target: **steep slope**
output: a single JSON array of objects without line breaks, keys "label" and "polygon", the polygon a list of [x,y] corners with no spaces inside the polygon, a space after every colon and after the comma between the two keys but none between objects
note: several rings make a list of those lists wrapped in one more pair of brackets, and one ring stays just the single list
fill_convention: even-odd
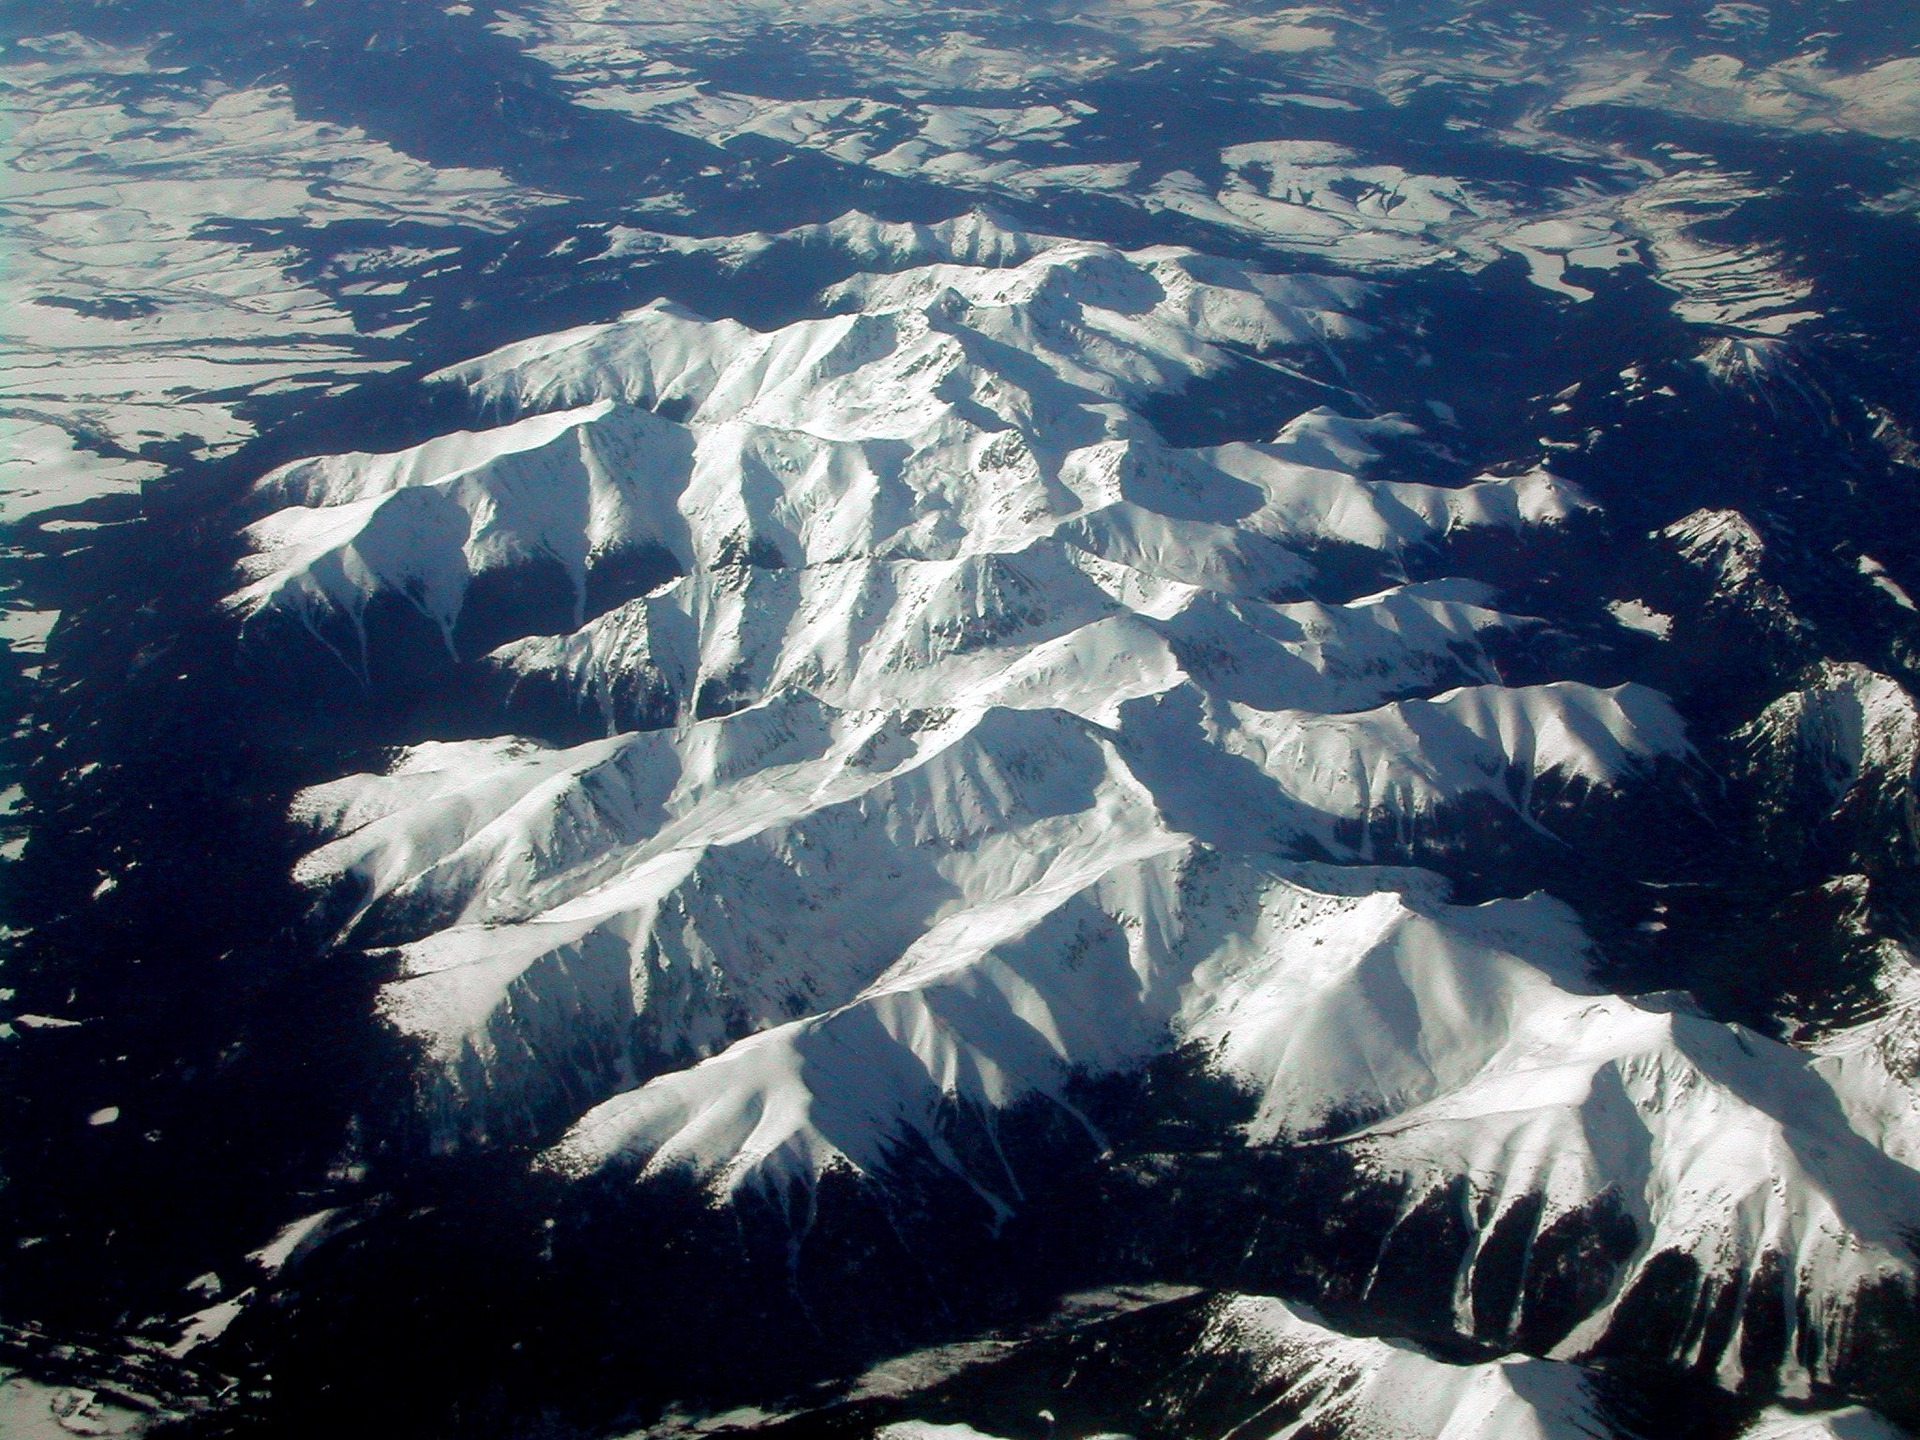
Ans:
[{"label": "steep slope", "polygon": [[[1518,727],[1511,756],[1473,740],[1437,774],[1411,769],[1394,733],[1369,734],[1369,716],[1356,717],[1345,762],[1363,784],[1358,796],[1329,765],[1303,775],[1290,761],[1257,754],[1246,777],[1227,769],[1217,794],[1205,758],[1236,765],[1232,737],[1185,769],[1160,735],[1164,710],[1198,694],[1183,681],[1140,723],[1114,731],[1054,708],[839,712],[801,692],[674,732],[643,732],[558,751],[512,743],[435,744],[407,754],[387,776],[351,777],[307,793],[301,813],[342,834],[303,862],[302,878],[324,890],[342,925],[394,936],[435,932],[408,949],[408,1014],[430,1006],[442,1062],[455,1066],[469,1037],[501,1025],[521,1030],[536,1011],[522,990],[529,964],[570,966],[578,986],[590,951],[611,966],[594,1015],[570,1013],[562,1029],[613,1035],[643,1017],[647,1041],[628,1063],[650,1067],[647,1050],[705,1053],[713,1042],[653,1017],[643,963],[670,930],[693,925],[721,974],[751,955],[791,1003],[848,995],[843,983],[820,992],[811,980],[831,952],[865,953],[853,973],[863,985],[952,904],[1018,898],[1063,865],[1069,875],[1109,865],[1136,846],[1174,843],[1168,817],[1237,845],[1341,848],[1341,827],[1406,837],[1443,822],[1449,807],[1491,793],[1505,806],[1541,784],[1614,787],[1636,774],[1631,755],[1577,745],[1541,753],[1539,733],[1622,713],[1613,696],[1576,687],[1516,695],[1544,724]],[[723,937],[686,913],[686,894],[723,890],[747,855],[759,877],[723,904],[735,913]],[[576,1084],[557,1057],[535,1066],[483,1065],[487,1088]],[[455,990],[478,1012],[442,1010],[423,997]],[[1441,703],[1470,713],[1488,698],[1465,690]],[[1302,717],[1243,712],[1249,720],[1299,724]],[[756,1025],[783,1016],[757,1003]],[[786,961],[764,959],[773,935]],[[636,969],[629,1000],[619,977]]]},{"label": "steep slope", "polygon": [[1278,1434],[1379,1434],[1471,1440],[1564,1440],[1607,1432],[1591,1380],[1569,1365],[1519,1358],[1482,1365],[1447,1365],[1404,1343],[1342,1336],[1309,1309],[1262,1296],[1229,1295],[1210,1301],[1199,1338],[1167,1385],[1169,1418],[1177,1420],[1183,1409],[1198,1409],[1208,1398],[1207,1368],[1239,1366],[1265,1403],[1249,1423]]},{"label": "steep slope", "polygon": [[1884,871],[1909,867],[1920,854],[1920,835],[1913,808],[1914,779],[1920,766],[1920,709],[1899,682],[1856,663],[1826,662],[1815,669],[1810,684],[1775,701],[1734,737],[1744,750],[1743,778],[1756,787],[1767,844],[1787,863],[1825,862],[1838,867]]},{"label": "steep slope", "polygon": [[985,703],[1057,705],[1112,724],[1120,701],[1161,689],[1182,671],[1222,698],[1267,708],[1291,705],[1324,712],[1366,708],[1393,695],[1495,676],[1482,641],[1489,632],[1531,630],[1535,622],[1497,612],[1489,588],[1464,580],[1403,585],[1342,605],[1248,600],[1133,572],[1077,550],[1042,544],[1021,552],[949,562],[859,562],[794,571],[692,575],[563,635],[532,637],[501,647],[486,658],[506,681],[508,709],[560,732],[651,728],[801,686],[842,708],[937,707],[963,694]]}]

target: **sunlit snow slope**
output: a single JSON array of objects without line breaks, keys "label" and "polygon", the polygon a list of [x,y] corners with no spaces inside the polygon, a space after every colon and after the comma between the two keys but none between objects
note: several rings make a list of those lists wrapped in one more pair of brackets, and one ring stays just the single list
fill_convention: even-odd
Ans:
[{"label": "sunlit snow slope", "polygon": [[[1462,1334],[1568,1359],[1621,1349],[1661,1296],[1697,1297],[1671,1348],[1703,1374],[1802,1393],[1828,1378],[1864,1295],[1912,1283],[1920,1178],[1885,1075],[1838,1050],[1818,1057],[1703,1016],[1683,998],[1605,994],[1575,913],[1546,896],[1455,904],[1433,866],[1484,853],[1557,855],[1612,816],[1687,807],[1699,762],[1674,706],[1644,684],[1506,683],[1499,655],[1538,627],[1470,571],[1474,552],[1547,555],[1581,535],[1591,502],[1544,468],[1443,485],[1393,477],[1419,426],[1309,406],[1268,439],[1175,449],[1141,414],[1146,402],[1250,366],[1312,386],[1369,336],[1363,284],[1254,272],[1183,249],[979,240],[979,225],[917,231],[895,270],[843,281],[810,317],[766,334],[658,302],[611,322],[526,341],[443,373],[502,422],[398,452],[305,459],[259,481],[234,610],[255,653],[288,656],[348,688],[384,667],[479,662],[496,737],[426,743],[300,797],[317,842],[300,871],[344,943],[395,947],[382,1013],[416,1048],[417,1129],[433,1150],[538,1143],[555,1176],[694,1176],[721,1199],[788,1196],[840,1171],[878,1189],[955,1186],[996,1226],[1023,1204],[1016,1163],[961,1138],[1040,1108],[1098,1149],[1079,1088],[1184,1049],[1252,1099],[1251,1143],[1337,1146],[1360,1186],[1400,1195],[1389,1229],[1444,1211],[1463,1238],[1445,1302]],[[1883,748],[1878,693],[1849,673],[1791,703],[1775,726],[1831,736],[1826,770],[1841,789]],[[1397,1406],[1392,1356],[1328,1406]],[[1525,1409],[1500,1368],[1459,1372],[1495,1415]],[[1306,1327],[1285,1309],[1220,1316],[1221,1326]]]}]

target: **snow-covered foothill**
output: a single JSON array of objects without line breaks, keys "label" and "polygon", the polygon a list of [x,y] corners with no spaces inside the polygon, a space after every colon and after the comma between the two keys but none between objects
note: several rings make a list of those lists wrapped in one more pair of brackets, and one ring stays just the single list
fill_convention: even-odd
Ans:
[{"label": "snow-covered foothill", "polygon": [[1063,237],[1035,234],[1019,228],[990,209],[975,208],[951,219],[925,223],[884,221],[854,210],[832,220],[774,233],[716,237],[690,237],[621,226],[609,227],[607,255],[618,258],[671,254],[710,256],[735,269],[788,249],[815,249],[842,257],[865,270],[884,271],[937,263],[987,267],[1016,265],[1068,241]]},{"label": "snow-covered foothill", "polygon": [[1816,1069],[1831,1086],[1854,1129],[1901,1163],[1920,1171],[1920,962],[1907,947],[1885,940],[1880,944],[1882,963],[1876,979],[1879,1012],[1857,1024],[1825,1034],[1812,1044]]},{"label": "snow-covered foothill", "polygon": [[[1055,710],[843,715],[799,694],[679,733],[656,732],[476,767],[485,746],[438,747],[415,776],[342,782],[309,800],[368,819],[309,861],[311,880],[348,879],[348,893],[386,901],[388,924],[431,932],[402,950],[402,975],[387,988],[386,1011],[396,1025],[428,1043],[423,1095],[445,1144],[514,1127],[562,1094],[589,1102],[634,1071],[707,1054],[740,1035],[844,1002],[881,972],[946,909],[1007,897],[1158,833],[1149,796],[1128,775],[1111,741],[1077,718]],[[418,786],[413,807],[394,811],[395,783]]]},{"label": "snow-covered foothill", "polygon": [[1478,1364],[1449,1364],[1403,1341],[1349,1336],[1335,1329],[1309,1307],[1258,1295],[1224,1295],[1209,1302],[1205,1327],[1192,1352],[1192,1363],[1244,1364],[1253,1388],[1283,1394],[1293,1418],[1284,1434],[1389,1435],[1414,1440],[1585,1440],[1612,1430],[1590,1377],[1573,1365],[1519,1356]]},{"label": "snow-covered foothill", "polygon": [[1042,543],[1021,552],[948,561],[853,562],[795,570],[696,574],[610,612],[567,636],[533,637],[501,647],[488,658],[521,694],[559,694],[597,729],[648,728],[801,687],[842,708],[953,706],[958,703],[1061,707],[1111,725],[1124,701],[1165,690],[1188,674],[1211,693],[1260,707],[1339,711],[1367,708],[1391,696],[1497,676],[1482,642],[1493,631],[1526,629],[1533,623],[1492,609],[1490,590],[1473,582],[1441,581],[1399,587],[1343,605],[1265,603],[1149,576],[1069,547]]},{"label": "snow-covered foothill", "polygon": [[1672,553],[1694,585],[1707,587],[1699,605],[1705,619],[1736,618],[1775,647],[1791,651],[1805,643],[1807,624],[1795,611],[1791,599],[1770,576],[1765,539],[1751,521],[1734,509],[1701,509],[1653,533],[1652,540]]},{"label": "snow-covered foothill", "polygon": [[1549,790],[1555,800],[1590,790],[1618,789],[1664,760],[1684,761],[1690,753],[1682,721],[1662,694],[1636,684],[1605,691],[1568,681],[1538,687],[1474,686],[1356,714],[1328,715],[1234,707],[1222,721],[1218,744],[1224,753],[1249,760],[1292,800],[1319,815],[1363,824],[1383,815],[1402,831],[1473,794],[1537,823]]},{"label": "snow-covered foothill", "polygon": [[[1040,362],[1001,382],[1015,386],[1010,405],[1028,384],[1065,384],[1078,402],[1132,398],[1180,384],[1225,362],[1221,345],[1310,347],[1367,333],[1353,313],[1368,292],[1362,283],[1330,277],[1268,275],[1174,246],[1127,253],[1097,242],[1078,241],[1046,247],[1020,265],[1001,267],[946,263],[854,277],[831,288],[827,298],[854,312],[805,320],[763,336],[734,322],[707,322],[668,302],[656,302],[616,321],[525,341],[440,373],[488,402],[519,412],[614,397],[640,403],[683,402],[697,422],[735,418],[789,423],[811,411],[831,434],[890,413],[909,423],[942,378],[956,398],[978,369],[992,366],[995,341]],[[923,378],[904,387],[914,403],[892,410],[875,388],[905,371]]]},{"label": "snow-covered foothill", "polygon": [[1767,1407],[1740,1433],[1739,1440],[1907,1440],[1906,1433],[1873,1411],[1861,1406],[1852,1406],[1830,1411],[1804,1411],[1775,1405]]},{"label": "snow-covered foothill", "polygon": [[1877,812],[1879,836],[1894,845],[1915,843],[1910,797],[1920,762],[1920,706],[1898,681],[1853,662],[1822,662],[1806,686],[1778,698],[1734,737],[1745,750],[1745,766],[1767,790],[1766,804],[1781,812],[1798,802],[1812,801],[1828,818],[1860,806]]},{"label": "snow-covered foothill", "polygon": [[943,1423],[909,1420],[890,1423],[875,1430],[875,1440],[1000,1440],[997,1437],[961,1422]]},{"label": "snow-covered foothill", "polygon": [[1755,581],[1767,550],[1762,536],[1745,517],[1735,510],[1699,510],[1656,533],[1660,539],[1666,540],[1685,563],[1710,573],[1727,589],[1735,589]]}]

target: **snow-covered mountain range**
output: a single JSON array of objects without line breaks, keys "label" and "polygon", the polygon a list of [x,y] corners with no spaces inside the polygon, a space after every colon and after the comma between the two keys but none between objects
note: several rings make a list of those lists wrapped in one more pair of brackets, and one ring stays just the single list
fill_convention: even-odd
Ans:
[{"label": "snow-covered mountain range", "polygon": [[1893,1440],[1920,1421],[1920,402],[1913,391],[1918,28],[1896,0],[1557,6],[1115,0],[1065,6],[551,0],[36,4],[0,27],[0,225],[23,257],[0,337],[19,364],[0,392],[0,695],[19,701],[0,767],[0,1425],[215,1433],[953,1439]]},{"label": "snow-covered mountain range", "polygon": [[[317,842],[298,873],[344,944],[395,946],[380,1011],[412,1048],[415,1142],[437,1153],[549,1143],[540,1167],[568,1183],[694,1179],[720,1203],[789,1207],[837,1173],[899,1207],[950,1190],[990,1232],[1020,1212],[1036,1157],[994,1137],[1049,1109],[1069,1154],[1110,1144],[1082,1092],[1184,1053],[1248,1098],[1236,1144],[1337,1150],[1352,1197],[1393,1194],[1376,1245],[1436,1224],[1459,1235],[1433,1280],[1445,1325],[1472,1339],[1575,1361],[1654,1345],[1730,1389],[1810,1396],[1859,1363],[1863,1313],[1915,1288],[1914,1091],[1863,1032],[1802,1050],[1708,1016],[1687,996],[1609,994],[1579,916],[1547,895],[1450,904],[1444,872],[1494,853],[1578,855],[1618,824],[1685,823],[1711,784],[1673,702],[1648,685],[1507,680],[1501,649],[1543,628],[1473,573],[1480,536],[1545,566],[1593,520],[1595,502],[1546,467],[1439,484],[1392,477],[1422,422],[1306,408],[1269,439],[1178,449],[1141,409],[1239,365],[1333,377],[1373,333],[1366,286],[1261,273],[1184,250],[981,237],[984,220],[865,249],[894,263],[823,292],[820,315],[767,333],[665,304],[508,348],[441,374],[502,422],[397,452],[304,459],[258,482],[233,609],[254,652],[364,684],[410,610],[434,665],[482,673],[498,736],[411,746],[385,768],[310,788],[295,807]],[[1915,753],[1911,701],[1894,681],[1841,666],[1753,722],[1752,762],[1774,790],[1902,794]],[[1717,565],[1728,601],[1765,583],[1736,516],[1688,521],[1671,538],[1682,565]],[[1458,1379],[1503,1416],[1509,1376]],[[1258,1324],[1308,1325],[1280,1306]]]}]

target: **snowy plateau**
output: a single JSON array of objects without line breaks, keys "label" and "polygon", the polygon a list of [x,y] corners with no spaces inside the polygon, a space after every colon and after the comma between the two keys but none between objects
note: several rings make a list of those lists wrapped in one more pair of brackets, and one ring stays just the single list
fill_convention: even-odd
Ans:
[{"label": "snowy plateau", "polygon": [[1920,1422],[1920,523],[1920,23],[1894,3],[1269,6],[1210,0],[913,9],[877,0],[266,3],[212,17],[178,0],[35,4],[0,20],[1,226],[17,255],[0,308],[0,544],[10,723],[0,779],[0,1430],[25,1434],[956,1440],[1898,1440]]}]

